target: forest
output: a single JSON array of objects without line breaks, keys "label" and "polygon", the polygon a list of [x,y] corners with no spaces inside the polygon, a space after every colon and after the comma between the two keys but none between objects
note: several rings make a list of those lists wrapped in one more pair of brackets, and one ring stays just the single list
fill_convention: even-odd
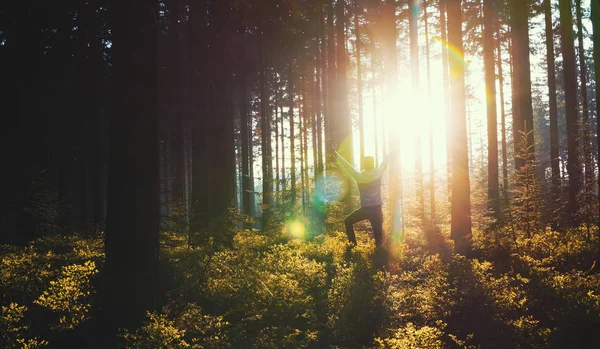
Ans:
[{"label": "forest", "polygon": [[393,349],[478,348],[598,348],[600,343],[600,72],[600,0],[65,0],[52,2],[21,0],[0,2],[0,156],[4,163],[0,178],[0,348],[209,348],[389,348]]}]

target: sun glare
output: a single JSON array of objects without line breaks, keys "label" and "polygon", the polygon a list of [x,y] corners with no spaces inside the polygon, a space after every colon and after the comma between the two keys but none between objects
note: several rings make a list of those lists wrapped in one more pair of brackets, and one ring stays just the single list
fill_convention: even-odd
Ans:
[{"label": "sun glare", "polygon": [[[408,85],[402,83],[398,88],[398,92],[391,98],[386,98],[379,106],[383,119],[379,116],[379,122],[384,123],[377,128],[382,128],[385,133],[385,139],[397,141],[400,147],[401,167],[408,169],[414,169],[416,159],[415,155],[417,142],[420,141],[424,167],[428,169],[429,159],[429,140],[430,124],[432,128],[434,160],[436,169],[445,166],[446,160],[446,128],[443,89],[433,86],[430,96],[426,89],[415,89]],[[365,131],[369,136],[374,130],[373,112],[367,108],[365,112]],[[365,146],[365,155],[374,155],[375,151],[374,141]],[[378,146],[381,155],[384,146],[383,141],[383,135],[379,135]],[[357,159],[360,154],[356,153]],[[360,149],[355,145],[355,149]]]}]

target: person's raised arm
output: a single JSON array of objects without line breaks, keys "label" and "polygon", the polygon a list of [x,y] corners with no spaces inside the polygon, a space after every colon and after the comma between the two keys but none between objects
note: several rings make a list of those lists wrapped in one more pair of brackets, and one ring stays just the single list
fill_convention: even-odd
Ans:
[{"label": "person's raised arm", "polygon": [[337,160],[337,161],[342,171],[343,172],[348,175],[355,179],[359,178],[360,177],[360,173],[349,163],[348,164],[347,160],[336,151],[335,152]]}]

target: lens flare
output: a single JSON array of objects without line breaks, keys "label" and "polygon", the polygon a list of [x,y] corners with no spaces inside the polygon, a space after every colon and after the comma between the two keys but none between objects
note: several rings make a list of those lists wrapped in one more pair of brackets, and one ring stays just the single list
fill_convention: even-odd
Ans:
[{"label": "lens flare", "polygon": [[304,224],[300,222],[295,220],[296,221],[292,221],[288,222],[287,227],[287,234],[293,238],[300,239],[304,239],[306,235],[306,229]]},{"label": "lens flare", "polygon": [[344,179],[343,175],[339,172],[330,170],[327,174],[316,179],[315,194],[315,204],[319,206],[332,203],[341,199],[348,193],[349,187],[348,181]]}]

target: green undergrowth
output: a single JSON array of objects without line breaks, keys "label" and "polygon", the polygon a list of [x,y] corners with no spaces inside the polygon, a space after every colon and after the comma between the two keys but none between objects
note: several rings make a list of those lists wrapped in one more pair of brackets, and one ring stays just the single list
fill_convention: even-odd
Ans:
[{"label": "green undergrowth", "polygon": [[[600,336],[596,330],[600,324],[600,275],[596,264],[598,240],[595,227],[576,229],[561,233],[545,230],[531,234],[513,233],[507,228],[490,231],[474,231],[474,258],[454,254],[445,229],[424,232],[408,231],[404,243],[392,243],[384,250],[375,248],[369,231],[362,227],[357,232],[359,243],[355,248],[347,244],[345,234],[336,232],[312,236],[306,240],[290,238],[284,226],[267,233],[251,230],[237,231],[232,244],[222,245],[214,238],[197,247],[190,247],[186,236],[176,233],[163,233],[160,273],[165,294],[162,310],[148,313],[144,325],[136,330],[121,332],[121,343],[128,348],[583,348],[594,347]],[[102,238],[56,237],[37,240],[26,247],[0,246],[0,348],[57,348],[80,347],[68,338],[91,335],[90,323],[98,306],[97,287],[102,274],[103,254]]]}]

